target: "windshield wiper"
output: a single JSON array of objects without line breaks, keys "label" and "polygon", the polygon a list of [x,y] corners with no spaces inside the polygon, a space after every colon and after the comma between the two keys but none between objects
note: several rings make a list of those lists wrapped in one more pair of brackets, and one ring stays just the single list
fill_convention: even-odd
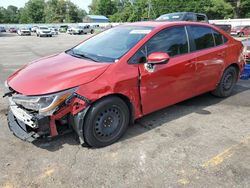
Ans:
[{"label": "windshield wiper", "polygon": [[98,60],[89,56],[85,54],[75,53],[73,49],[70,50],[71,53],[70,54],[75,57],[89,59],[95,62],[100,62]]}]

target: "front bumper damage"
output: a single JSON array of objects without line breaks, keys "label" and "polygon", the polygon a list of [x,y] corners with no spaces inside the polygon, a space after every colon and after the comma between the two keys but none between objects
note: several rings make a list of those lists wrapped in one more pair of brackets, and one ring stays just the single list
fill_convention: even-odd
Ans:
[{"label": "front bumper damage", "polygon": [[10,105],[8,115],[7,114],[9,128],[14,135],[19,138],[25,141],[32,142],[40,138],[48,137],[51,138],[64,133],[63,131],[69,131],[64,129],[60,129],[61,124],[60,121],[66,121],[67,127],[74,130],[77,134],[79,136],[79,140],[82,145],[84,143],[83,132],[83,128],[84,118],[88,110],[91,103],[88,99],[76,93],[74,93],[66,99],[63,103],[58,106],[58,110],[51,116],[42,116],[36,113],[32,112],[32,113],[26,110],[10,101]]},{"label": "front bumper damage", "polygon": [[[13,113],[10,109],[7,116],[9,129],[12,131],[15,136],[25,141],[32,142],[41,137],[49,134],[48,129],[49,131],[49,118],[47,117],[37,119],[36,122],[34,122],[37,126],[37,128],[33,128],[26,124],[21,120],[16,117]],[[33,123],[33,120],[32,121]]]}]

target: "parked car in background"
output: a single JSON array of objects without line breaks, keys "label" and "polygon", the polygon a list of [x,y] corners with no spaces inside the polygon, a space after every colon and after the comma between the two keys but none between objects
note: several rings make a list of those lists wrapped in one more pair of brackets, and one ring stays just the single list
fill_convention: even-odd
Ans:
[{"label": "parked car in background", "polygon": [[110,29],[88,39],[76,46],[64,52],[35,61],[19,70],[8,78],[5,84],[7,91],[5,95],[9,97],[10,105],[8,115],[8,123],[11,131],[18,137],[24,140],[33,141],[38,138],[47,136],[52,137],[62,134],[63,126],[74,130],[79,137],[80,142],[93,147],[102,147],[112,144],[122,137],[131,122],[147,114],[207,92],[219,97],[227,97],[231,95],[235,85],[244,66],[245,62],[242,52],[244,46],[225,32],[210,24],[191,22],[164,22],[150,21],[124,24]]},{"label": "parked car in background", "polygon": [[30,36],[31,35],[31,31],[27,28],[21,28],[17,30],[17,34],[21,36]]},{"label": "parked car in background", "polygon": [[89,34],[87,33],[93,34],[94,32],[93,26],[92,28],[90,25],[86,25],[84,26],[83,27],[83,33],[85,34]]},{"label": "parked car in background", "polygon": [[59,28],[59,32],[64,33],[66,33],[69,27],[68,25],[61,25]]},{"label": "parked car in background", "polygon": [[44,36],[48,37],[52,37],[52,33],[50,29],[48,27],[44,26],[39,26],[36,31],[37,37],[40,37]]},{"label": "parked car in background", "polygon": [[239,37],[241,37],[245,36],[250,35],[250,26],[244,25],[240,25],[242,26],[237,26],[232,28],[231,31],[231,35],[235,35]]},{"label": "parked car in background", "polygon": [[231,24],[212,24],[219,28],[230,34],[231,32],[232,27]]},{"label": "parked car in background", "polygon": [[58,29],[53,27],[52,27],[50,28],[49,28],[53,36],[54,35],[58,35]]},{"label": "parked car in background", "polygon": [[38,27],[39,26],[33,26],[31,29],[31,31],[36,33],[36,31]]},{"label": "parked car in background", "polygon": [[67,33],[72,35],[73,34],[82,34],[83,32],[83,27],[79,26],[75,27],[70,27],[67,29]]},{"label": "parked car in background", "polygon": [[244,47],[244,54],[246,58],[247,61],[250,61],[250,39],[245,39],[241,41]]},{"label": "parked car in background", "polygon": [[17,29],[13,27],[11,27],[10,29],[9,27],[9,32],[12,33],[16,33],[17,31]]},{"label": "parked car in background", "polygon": [[174,12],[176,13],[171,13],[162,15],[155,20],[160,21],[164,21],[162,20],[169,21],[188,21],[199,22],[203,22],[208,23],[208,19],[206,15],[206,14],[197,13],[191,12]]},{"label": "parked car in background", "polygon": [[6,31],[5,27],[1,26],[0,27],[0,32],[6,32]]},{"label": "parked car in background", "polygon": [[94,33],[94,29],[89,25],[86,25],[84,26],[70,27],[67,29],[67,33],[70,34],[88,34],[88,33],[92,34]]}]

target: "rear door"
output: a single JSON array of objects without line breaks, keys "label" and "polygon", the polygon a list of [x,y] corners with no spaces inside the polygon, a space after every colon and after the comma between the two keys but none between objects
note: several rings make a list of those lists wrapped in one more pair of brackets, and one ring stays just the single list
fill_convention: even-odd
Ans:
[{"label": "rear door", "polygon": [[170,58],[166,64],[162,64],[154,65],[152,70],[148,70],[143,63],[139,64],[140,84],[140,91],[143,110],[143,113],[146,114],[151,112],[176,103],[183,100],[193,96],[194,83],[195,79],[195,58],[194,54],[189,54],[189,40],[187,34],[186,28],[183,26],[178,26],[176,27],[172,27],[161,31],[150,39],[142,49],[137,53],[142,53],[146,57],[154,52],[165,52],[169,54]]},{"label": "rear door", "polygon": [[215,88],[217,83],[220,78],[223,68],[226,55],[226,46],[224,45],[223,36],[218,32],[209,27],[203,26],[188,26],[188,30],[191,40],[192,47],[191,51],[196,54],[197,59],[196,62],[196,85],[195,83],[196,94],[204,93]]}]

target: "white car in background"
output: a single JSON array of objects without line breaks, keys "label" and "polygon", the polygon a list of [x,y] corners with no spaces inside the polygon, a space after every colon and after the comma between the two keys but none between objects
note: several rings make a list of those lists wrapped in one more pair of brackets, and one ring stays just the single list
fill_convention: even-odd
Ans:
[{"label": "white car in background", "polygon": [[92,34],[94,33],[94,29],[89,25],[85,25],[85,26],[70,27],[67,29],[67,33],[70,34],[86,34],[90,33]]},{"label": "white car in background", "polygon": [[30,36],[31,35],[31,31],[29,29],[25,28],[21,28],[17,30],[17,34],[21,36]]},{"label": "white car in background", "polygon": [[58,29],[57,29],[53,27],[48,29],[52,30],[51,31],[52,35],[58,35]]},{"label": "white car in background", "polygon": [[39,26],[36,31],[37,37],[40,37],[44,36],[48,37],[52,37],[52,33],[50,29],[48,27],[44,26]]},{"label": "white car in background", "polygon": [[83,27],[83,33],[85,34],[89,34],[87,33],[93,34],[94,32],[93,26],[92,28],[90,25],[86,25],[84,26]]},{"label": "white car in background", "polygon": [[31,28],[31,32],[36,32],[36,31],[38,27],[39,26],[34,26]]},{"label": "white car in background", "polygon": [[78,27],[70,27],[67,29],[67,33],[72,35],[73,34],[82,34],[83,32],[83,28],[80,26],[76,26]]}]

